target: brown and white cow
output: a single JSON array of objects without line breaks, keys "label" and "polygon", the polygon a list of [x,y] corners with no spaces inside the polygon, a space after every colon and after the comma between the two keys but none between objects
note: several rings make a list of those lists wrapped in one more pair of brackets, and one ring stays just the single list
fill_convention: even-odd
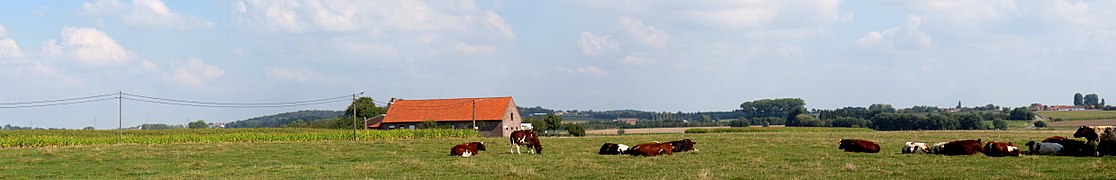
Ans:
[{"label": "brown and white cow", "polygon": [[520,130],[512,132],[510,138],[511,144],[514,148],[516,154],[521,154],[520,146],[525,146],[528,148],[528,152],[531,153],[530,149],[534,149],[534,153],[541,154],[543,147],[540,142],[538,138],[537,134],[530,130]]},{"label": "brown and white cow", "polygon": [[1087,139],[1087,145],[1091,148],[1089,151],[1093,156],[1116,155],[1116,127],[1112,126],[1082,126],[1075,132],[1074,137],[1079,138],[1083,137]]},{"label": "brown and white cow", "polygon": [[613,155],[626,154],[629,148],[629,146],[622,144],[608,143],[604,143],[601,147],[599,151],[600,156],[601,155]]},{"label": "brown and white cow", "polygon": [[1055,143],[1065,141],[1070,139],[1065,137],[1059,136],[1052,136],[1047,138],[1046,138],[1041,141],[1042,142],[1051,142]]},{"label": "brown and white cow", "polygon": [[856,139],[841,139],[839,143],[839,149],[842,149],[847,152],[856,152],[877,153],[880,151],[880,146],[876,143],[871,141]]},{"label": "brown and white cow", "polygon": [[673,147],[672,152],[676,152],[695,151],[699,151],[692,146],[697,143],[689,139],[682,139],[684,140],[671,141],[667,143],[670,143]]},{"label": "brown and white cow", "polygon": [[667,155],[673,155],[672,149],[673,151],[674,147],[669,143],[650,142],[652,143],[646,143],[633,146],[628,152],[631,156],[647,156],[652,157],[650,156]]},{"label": "brown and white cow", "polygon": [[1015,146],[1013,142],[1005,142],[993,141],[985,144],[983,153],[987,156],[995,157],[1010,156],[1020,156],[1020,149],[1016,146]]},{"label": "brown and white cow", "polygon": [[918,142],[905,142],[902,152],[903,154],[914,153],[928,153],[930,149],[928,145],[926,143]]},{"label": "brown and white cow", "polygon": [[450,156],[456,156],[469,157],[478,154],[478,151],[485,151],[486,148],[483,142],[471,142],[469,143],[459,144],[450,149]]},{"label": "brown and white cow", "polygon": [[961,140],[953,141],[943,144],[941,148],[937,153],[944,155],[970,155],[982,152],[983,145],[980,138],[976,140]]},{"label": "brown and white cow", "polygon": [[945,146],[948,142],[940,142],[929,146],[929,150],[928,153],[931,154],[943,154],[943,150]]}]

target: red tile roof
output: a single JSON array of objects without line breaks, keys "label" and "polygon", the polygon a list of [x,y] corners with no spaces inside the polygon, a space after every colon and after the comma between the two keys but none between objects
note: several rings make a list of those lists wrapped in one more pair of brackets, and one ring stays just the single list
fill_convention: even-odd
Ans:
[{"label": "red tile roof", "polygon": [[471,121],[473,117],[473,105],[474,99],[476,106],[476,120],[502,120],[508,112],[507,111],[512,102],[512,97],[508,96],[504,97],[465,98],[449,99],[406,100],[398,99],[391,103],[384,119],[381,123],[422,122],[427,120],[444,121]]}]

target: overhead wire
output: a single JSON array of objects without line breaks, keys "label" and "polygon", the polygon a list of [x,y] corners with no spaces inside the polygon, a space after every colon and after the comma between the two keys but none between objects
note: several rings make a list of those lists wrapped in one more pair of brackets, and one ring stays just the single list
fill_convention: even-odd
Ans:
[{"label": "overhead wire", "polygon": [[15,102],[8,102],[0,103],[0,105],[14,105],[35,104],[40,104],[58,102],[79,100],[96,98],[101,97],[117,95],[116,93],[110,93],[112,94],[107,94],[90,96],[74,98],[63,99],[53,100],[35,101]]},{"label": "overhead wire", "polygon": [[165,101],[181,103],[198,104],[210,105],[223,106],[242,106],[265,105],[280,105],[295,104],[312,103],[326,101],[330,101],[340,99],[344,99],[349,100],[348,98],[352,97],[352,95],[348,95],[329,98],[320,99],[312,100],[296,101],[284,102],[257,102],[253,103],[239,102],[216,102],[202,101],[182,100],[156,97],[140,95],[128,93],[123,93],[124,95],[147,99],[151,99],[161,101]]},{"label": "overhead wire", "polygon": [[7,106],[0,106],[0,109],[21,108],[39,107],[54,106],[58,106],[69,105],[86,103],[102,101],[117,99],[119,98],[117,97],[113,97],[109,98],[99,99],[90,100],[78,101],[68,102],[46,103],[47,104],[41,103],[39,103],[31,105],[27,105]]},{"label": "overhead wire", "polygon": [[311,105],[324,104],[340,102],[347,101],[352,101],[349,99],[336,99],[328,101],[307,102],[303,103],[280,104],[260,105],[227,105],[207,104],[187,103],[166,101],[162,101],[146,99],[142,99],[129,97],[125,97],[124,99],[129,100],[143,102],[148,103],[168,105],[185,106],[203,107],[224,108],[257,108],[280,107],[302,106]]}]

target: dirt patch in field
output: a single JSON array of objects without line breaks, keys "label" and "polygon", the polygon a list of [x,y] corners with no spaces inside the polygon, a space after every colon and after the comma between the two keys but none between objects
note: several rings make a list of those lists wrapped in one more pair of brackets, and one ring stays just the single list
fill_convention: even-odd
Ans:
[{"label": "dirt patch in field", "polygon": [[[667,128],[648,128],[628,129],[624,129],[625,134],[638,134],[661,133],[684,133],[685,130],[695,128],[728,128],[728,126],[722,126],[718,127],[689,127]],[[607,135],[613,135],[617,134],[618,129],[603,129],[599,130],[592,130],[586,131],[586,134]]]},{"label": "dirt patch in field", "polygon": [[1102,120],[1084,120],[1062,121],[1052,122],[1048,125],[1050,126],[1109,126],[1116,125],[1116,119],[1106,119]]}]

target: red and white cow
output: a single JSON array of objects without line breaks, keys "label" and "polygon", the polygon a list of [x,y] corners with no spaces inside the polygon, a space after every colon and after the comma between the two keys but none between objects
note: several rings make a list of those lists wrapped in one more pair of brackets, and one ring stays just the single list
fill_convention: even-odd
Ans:
[{"label": "red and white cow", "polygon": [[666,155],[673,155],[672,149],[673,151],[674,147],[669,143],[650,142],[650,143],[640,144],[632,147],[628,152],[631,156],[656,156],[665,154]]},{"label": "red and white cow", "polygon": [[534,149],[534,153],[541,154],[543,147],[540,142],[538,138],[537,134],[530,130],[520,130],[512,132],[510,138],[511,144],[514,148],[516,154],[521,154],[520,146],[525,146],[528,148],[528,152],[531,153],[530,149]]},{"label": "red and white cow", "polygon": [[1020,149],[1016,146],[1015,146],[1013,142],[1005,142],[993,141],[985,144],[983,153],[987,156],[995,157],[1008,156],[1020,156]]},{"label": "red and white cow", "polygon": [[876,143],[871,141],[856,139],[841,139],[839,143],[839,149],[842,149],[847,152],[856,152],[877,153],[880,151],[880,146]]},{"label": "red and white cow", "polygon": [[692,146],[697,143],[689,139],[684,139],[682,140],[673,141],[667,142],[673,146],[672,152],[676,152],[695,151],[699,151]]},{"label": "red and white cow", "polygon": [[930,150],[929,146],[925,143],[919,142],[906,142],[902,150],[903,155],[904,154],[913,153],[926,153]]},{"label": "red and white cow", "polygon": [[478,151],[485,151],[486,148],[483,142],[471,142],[469,143],[459,144],[450,149],[450,156],[456,156],[469,157],[478,154]]},{"label": "red and white cow", "polygon": [[1116,127],[1112,126],[1082,126],[1075,132],[1074,137],[1079,138],[1083,137],[1087,139],[1087,145],[1091,148],[1089,152],[1095,156],[1116,155]]}]

